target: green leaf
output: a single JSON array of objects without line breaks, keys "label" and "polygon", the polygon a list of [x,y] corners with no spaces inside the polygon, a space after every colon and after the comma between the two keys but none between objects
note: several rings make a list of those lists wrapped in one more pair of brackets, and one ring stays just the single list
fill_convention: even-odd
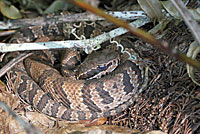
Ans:
[{"label": "green leaf", "polygon": [[200,21],[200,8],[196,8],[198,9],[189,9],[190,13],[191,13],[195,20]]},{"label": "green leaf", "polygon": [[61,11],[68,10],[66,9],[70,8],[71,4],[68,3],[64,0],[57,0],[53,2],[44,12],[46,14],[52,13],[56,12],[60,10]]},{"label": "green leaf", "polygon": [[[199,79],[199,68],[195,68],[192,66],[188,64],[186,65],[187,71],[187,72],[189,76],[192,80],[193,82],[199,86],[200,86]],[[187,53],[187,56],[193,59],[196,59],[197,56],[200,52],[200,48],[196,41],[195,41],[191,43]]]},{"label": "green leaf", "polygon": [[163,17],[162,10],[163,8],[161,4],[158,0],[138,0],[138,2],[141,7],[144,11],[150,18],[155,19],[161,20]]},{"label": "green leaf", "polygon": [[[178,19],[182,19],[182,18],[175,6],[169,1],[161,1],[161,3],[163,6],[167,11],[170,15]],[[196,8],[198,9],[188,9],[191,14],[194,18],[195,20],[200,21],[200,8]]]},{"label": "green leaf", "polygon": [[17,19],[22,18],[22,16],[18,9],[13,5],[7,6],[9,5],[7,5],[2,1],[0,1],[0,10],[3,15],[10,19]]}]

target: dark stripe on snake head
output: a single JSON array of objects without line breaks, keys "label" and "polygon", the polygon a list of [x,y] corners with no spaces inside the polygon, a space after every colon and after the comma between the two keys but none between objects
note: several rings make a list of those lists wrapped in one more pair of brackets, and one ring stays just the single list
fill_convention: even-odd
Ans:
[{"label": "dark stripe on snake head", "polygon": [[96,75],[100,72],[98,69],[92,69],[88,71],[89,72],[84,73],[79,76],[79,79],[83,79],[82,80],[90,78]]},{"label": "dark stripe on snake head", "polygon": [[[79,79],[88,79],[96,76],[100,73],[103,74],[103,72],[107,73],[105,72],[110,73],[106,70],[111,67],[109,66],[112,66],[112,62],[111,62],[109,63],[107,64],[109,65],[104,65],[96,67],[95,69],[91,69],[86,72],[82,74],[79,72],[77,73],[81,74],[79,77]],[[98,76],[100,77],[104,76],[102,75]]]},{"label": "dark stripe on snake head", "polygon": [[99,82],[97,83],[96,84],[96,89],[95,87],[96,91],[100,94],[98,95],[104,100],[100,101],[104,104],[109,104],[113,102],[114,98],[110,96],[109,92],[105,91],[104,88],[104,83],[103,82]]},{"label": "dark stripe on snake head", "polygon": [[108,67],[109,66],[104,66],[100,67],[95,68],[97,69],[92,69],[85,73],[80,76],[79,75],[79,79],[87,79],[93,77],[101,72],[106,71]]},{"label": "dark stripe on snake head", "polygon": [[82,99],[83,97],[83,102],[88,108],[89,109],[92,111],[99,112],[101,112],[101,109],[89,98],[93,98],[92,97],[90,94],[90,92],[91,92],[89,88],[90,82],[88,81],[87,80],[84,84],[83,88],[81,90],[82,94],[83,92]]}]

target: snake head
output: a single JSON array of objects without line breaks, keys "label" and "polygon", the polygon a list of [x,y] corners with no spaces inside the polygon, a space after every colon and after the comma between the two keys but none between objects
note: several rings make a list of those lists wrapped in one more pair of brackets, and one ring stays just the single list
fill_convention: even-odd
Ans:
[{"label": "snake head", "polygon": [[120,59],[120,54],[117,52],[113,50],[109,49],[103,49],[105,50],[95,51],[91,53],[91,54],[87,56],[83,63],[79,66],[77,68],[77,76],[78,79],[86,79],[99,78],[111,72],[118,66]]}]

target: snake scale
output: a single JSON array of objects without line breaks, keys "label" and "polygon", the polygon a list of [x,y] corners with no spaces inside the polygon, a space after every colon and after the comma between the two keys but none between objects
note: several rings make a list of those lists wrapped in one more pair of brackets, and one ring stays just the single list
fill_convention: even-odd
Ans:
[{"label": "snake scale", "polygon": [[[141,71],[135,63],[128,60],[121,64],[112,72],[100,78],[90,79],[84,79],[76,80],[69,77],[64,77],[49,63],[45,60],[41,60],[40,55],[42,55],[40,51],[36,51],[34,56],[26,58],[23,62],[21,62],[14,66],[10,71],[11,80],[13,87],[20,98],[27,103],[34,107],[38,111],[47,115],[58,119],[62,119],[72,121],[95,119],[102,117],[108,117],[114,115],[121,112],[133,103],[134,95],[136,94],[142,83],[142,76]],[[24,42],[32,42],[38,39],[46,37],[52,40],[56,37],[61,36],[72,36],[70,35],[66,35],[67,31],[64,31],[63,24],[57,25],[36,26],[27,28],[18,31],[11,40],[11,42],[19,43]],[[113,57],[109,54],[115,54],[111,51],[105,50],[100,53],[103,55],[103,59],[106,59],[106,57]],[[108,65],[110,66],[116,63],[118,61],[114,60]],[[90,65],[84,62],[85,66]],[[89,31],[90,35],[93,32]],[[104,70],[105,68],[99,68]],[[68,29],[69,32],[69,26]]]}]

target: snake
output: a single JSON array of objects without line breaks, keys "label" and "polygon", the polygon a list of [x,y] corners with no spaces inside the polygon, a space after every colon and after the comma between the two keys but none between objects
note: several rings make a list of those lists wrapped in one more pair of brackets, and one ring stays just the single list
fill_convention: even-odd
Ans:
[{"label": "snake", "polygon": [[[138,64],[132,61],[127,60],[119,64],[120,56],[116,51],[109,49],[104,49],[100,51],[93,52],[87,56],[83,63],[77,67],[77,57],[76,55],[77,51],[69,49],[66,52],[66,56],[61,62],[65,61],[66,66],[65,71],[67,70],[71,76],[64,76],[53,66],[54,64],[53,58],[49,58],[48,56],[52,51],[43,52],[45,51],[34,51],[34,54],[16,65],[9,71],[12,86],[15,92],[23,102],[27,103],[40,112],[56,119],[72,121],[86,120],[90,120],[99,118],[112,116],[122,112],[132,104],[134,100],[134,96],[142,86],[143,78],[142,72]],[[49,38],[49,40],[54,39],[53,37],[66,36],[66,30],[63,30],[64,24],[56,25],[35,26],[22,29],[17,32],[11,39],[11,43],[33,42],[40,38]],[[78,78],[70,77],[74,75],[73,70],[74,68],[78,74]],[[69,24],[68,29],[69,31]]]}]

